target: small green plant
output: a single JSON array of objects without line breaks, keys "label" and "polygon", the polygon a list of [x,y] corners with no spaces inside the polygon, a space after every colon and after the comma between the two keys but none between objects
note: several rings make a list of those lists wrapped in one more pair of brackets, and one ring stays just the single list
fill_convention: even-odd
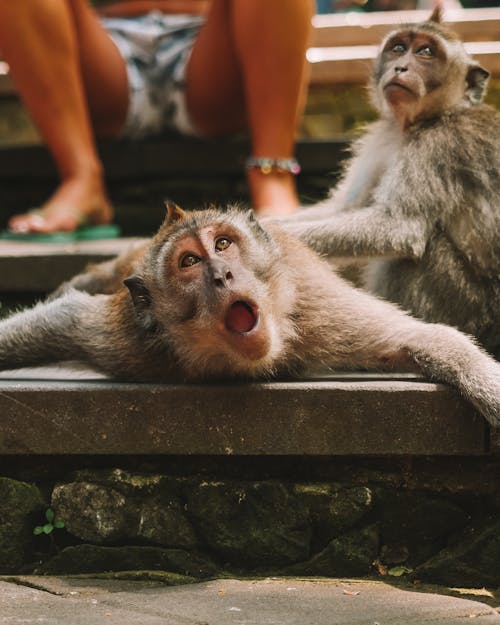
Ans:
[{"label": "small green plant", "polygon": [[51,535],[55,529],[61,529],[65,527],[65,523],[59,520],[55,520],[55,512],[50,508],[48,508],[45,513],[45,517],[47,522],[43,525],[39,525],[34,528],[33,533],[35,535],[40,535],[42,534]]},{"label": "small green plant", "polygon": [[396,577],[399,577],[413,572],[413,569],[405,566],[398,566],[392,568],[388,570],[388,575]]}]

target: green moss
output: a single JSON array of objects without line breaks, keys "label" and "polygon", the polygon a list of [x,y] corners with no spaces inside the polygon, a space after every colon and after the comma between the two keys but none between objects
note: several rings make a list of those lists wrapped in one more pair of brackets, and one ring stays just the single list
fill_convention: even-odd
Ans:
[{"label": "green moss", "polygon": [[33,544],[34,540],[33,529],[42,516],[45,506],[41,493],[36,486],[8,478],[0,478],[0,572],[4,573],[16,571],[32,557]]},{"label": "green moss", "polygon": [[324,576],[363,576],[372,573],[372,564],[377,557],[379,545],[378,528],[374,525],[347,533],[333,540],[320,552],[306,562],[300,563],[286,569],[285,574]]},{"label": "green moss", "polygon": [[54,489],[52,498],[53,505],[70,533],[84,541],[101,544],[132,543],[147,543],[169,547],[194,548],[198,543],[192,527],[184,513],[178,496],[179,488],[176,480],[159,475],[132,474],[117,469],[109,471],[86,471],[76,474],[73,482],[57,485]]},{"label": "green moss", "polygon": [[187,513],[191,518],[201,538],[209,549],[231,564],[240,567],[263,568],[278,566],[305,559],[309,556],[311,530],[308,521],[307,509],[301,500],[288,492],[284,484],[276,481],[252,482],[229,481],[205,482],[195,485],[187,489]]},{"label": "green moss", "polygon": [[429,493],[414,491],[396,491],[383,489],[376,492],[375,514],[381,530],[381,545],[397,548],[407,547],[409,555],[409,562],[413,565],[418,565],[428,558],[434,555],[445,546],[447,537],[465,526],[469,519],[468,514],[451,500]]},{"label": "green moss", "polygon": [[456,544],[452,547],[445,549],[417,569],[415,576],[421,580],[458,586],[483,587],[483,586],[496,587],[500,586],[500,521],[496,520],[481,527],[470,527],[461,535],[456,538]]},{"label": "green moss", "polygon": [[92,574],[119,571],[136,571],[141,570],[169,572],[198,579],[206,579],[215,576],[218,570],[215,564],[207,558],[199,554],[178,549],[164,549],[156,547],[139,546],[107,547],[84,544],[66,548],[43,565],[38,572],[45,574],[78,574],[87,573]]},{"label": "green moss", "polygon": [[[197,583],[201,579],[166,571],[133,570],[135,571],[120,571],[104,573],[95,573],[90,576],[93,579],[113,580],[136,581],[160,583],[167,586],[174,586],[192,583]],[[89,576],[78,575],[77,578],[85,578]]]},{"label": "green moss", "polygon": [[313,551],[320,550],[333,539],[356,525],[367,513],[370,509],[372,504],[372,497],[370,489],[363,486],[348,488],[342,488],[338,485],[325,483],[309,483],[295,485],[294,493],[305,502],[309,509],[309,513],[313,531],[312,544]]}]

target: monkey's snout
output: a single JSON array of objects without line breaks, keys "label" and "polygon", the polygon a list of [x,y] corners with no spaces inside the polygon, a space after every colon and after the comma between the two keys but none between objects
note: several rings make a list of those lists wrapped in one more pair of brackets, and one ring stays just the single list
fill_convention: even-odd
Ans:
[{"label": "monkey's snout", "polygon": [[213,276],[214,283],[216,287],[221,288],[228,287],[233,280],[233,275],[230,270],[226,270],[226,271],[214,273],[214,278]]},{"label": "monkey's snout", "polygon": [[258,320],[258,314],[255,308],[248,303],[243,301],[236,301],[228,309],[225,319],[225,325],[228,330],[242,334],[248,333],[256,327]]}]

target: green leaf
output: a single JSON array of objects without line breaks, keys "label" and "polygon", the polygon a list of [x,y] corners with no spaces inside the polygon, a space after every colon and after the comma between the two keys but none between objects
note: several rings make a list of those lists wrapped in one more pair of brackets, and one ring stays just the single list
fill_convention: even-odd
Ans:
[{"label": "green leaf", "polygon": [[54,511],[50,508],[49,507],[46,511],[45,516],[48,522],[51,524],[54,519],[55,515]]},{"label": "green leaf", "polygon": [[48,535],[49,534],[53,531],[54,527],[51,523],[47,523],[49,524],[45,524],[42,529],[44,533]]},{"label": "green leaf", "polygon": [[394,567],[388,570],[388,575],[394,576],[398,577],[412,572],[414,570],[410,568],[403,566],[397,566],[399,567]]},{"label": "green leaf", "polygon": [[58,529],[61,529],[65,527],[65,523],[62,521],[59,520],[54,522],[54,527]]},{"label": "green leaf", "polygon": [[34,536],[35,535],[39,535],[43,533],[43,530],[42,526],[36,526],[33,531]]}]

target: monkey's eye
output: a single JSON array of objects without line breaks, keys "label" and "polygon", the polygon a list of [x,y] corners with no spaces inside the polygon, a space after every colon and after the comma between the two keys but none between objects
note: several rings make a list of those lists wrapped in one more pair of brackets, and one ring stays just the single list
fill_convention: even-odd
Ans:
[{"label": "monkey's eye", "polygon": [[200,257],[194,254],[190,253],[185,253],[181,258],[179,262],[179,267],[184,268],[190,267],[200,262]]},{"label": "monkey's eye", "polygon": [[233,243],[229,239],[224,237],[219,237],[215,242],[215,250],[218,252],[225,250]]},{"label": "monkey's eye", "polygon": [[407,51],[407,47],[404,43],[398,42],[393,45],[390,49],[391,52],[398,54],[403,54]]},{"label": "monkey's eye", "polygon": [[433,50],[427,45],[420,47],[415,53],[419,56],[430,58],[434,56]]}]

